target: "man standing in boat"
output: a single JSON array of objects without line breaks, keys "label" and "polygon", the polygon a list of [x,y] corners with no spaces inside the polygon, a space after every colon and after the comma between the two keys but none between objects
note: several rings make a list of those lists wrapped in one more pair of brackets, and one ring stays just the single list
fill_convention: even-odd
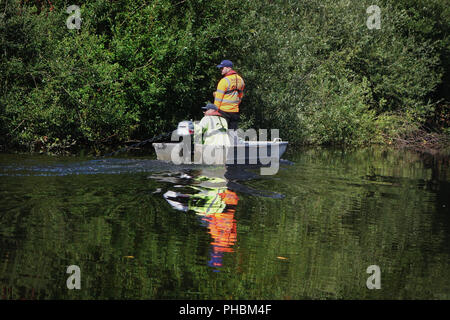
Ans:
[{"label": "man standing in boat", "polygon": [[221,71],[222,75],[224,76],[219,82],[216,91],[213,93],[214,97],[214,105],[219,113],[227,120],[228,125],[228,129],[237,130],[240,117],[239,112],[239,106],[243,98],[245,85],[243,78],[233,70],[233,63],[229,60],[224,60],[217,66]]}]

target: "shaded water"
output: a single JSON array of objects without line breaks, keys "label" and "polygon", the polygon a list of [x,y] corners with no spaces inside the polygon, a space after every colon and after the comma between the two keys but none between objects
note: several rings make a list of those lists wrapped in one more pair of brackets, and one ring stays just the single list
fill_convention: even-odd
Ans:
[{"label": "shaded water", "polygon": [[[449,263],[450,259],[450,183],[448,163],[437,158],[422,158],[413,153],[376,149],[353,151],[313,149],[293,151],[284,156],[293,163],[284,162],[275,176],[261,176],[256,168],[234,168],[195,166],[177,166],[142,158],[121,158],[98,160],[36,156],[0,155],[0,299],[333,299],[450,299]],[[81,290],[67,290],[68,265],[79,265],[81,272]],[[378,265],[381,270],[381,289],[369,290],[366,285],[369,265]]]}]

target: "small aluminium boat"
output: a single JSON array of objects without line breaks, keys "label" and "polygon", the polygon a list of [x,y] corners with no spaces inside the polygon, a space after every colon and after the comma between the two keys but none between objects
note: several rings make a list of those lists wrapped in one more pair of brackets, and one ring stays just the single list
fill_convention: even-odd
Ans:
[{"label": "small aluminium boat", "polygon": [[194,132],[194,124],[190,121],[181,121],[172,136],[172,140],[179,141],[180,136],[184,139],[180,142],[160,143],[152,143],[158,160],[170,161],[176,164],[187,163],[214,165],[219,165],[223,164],[230,165],[267,165],[273,162],[279,162],[280,158],[286,150],[288,142],[284,141],[277,137],[270,141],[248,141],[238,138],[237,134],[233,131],[229,129],[230,140],[234,142],[230,145],[205,145],[193,143],[191,137]]}]

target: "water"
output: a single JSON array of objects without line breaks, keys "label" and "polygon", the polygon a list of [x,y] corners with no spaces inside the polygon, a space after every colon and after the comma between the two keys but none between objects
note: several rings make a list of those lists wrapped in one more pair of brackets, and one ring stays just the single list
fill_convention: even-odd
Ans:
[{"label": "water", "polygon": [[[0,155],[0,299],[371,299],[450,299],[449,265],[450,261],[450,186],[448,158],[425,157],[403,151],[372,149],[349,151],[315,148],[288,152],[279,172],[273,176],[260,176],[258,168],[233,168],[198,166],[175,166],[146,158],[121,158],[98,160],[83,158],[12,155]],[[70,264],[80,266],[81,290],[68,290],[66,283]],[[368,290],[365,282],[372,274],[365,272],[370,265],[380,266],[381,289]]]}]

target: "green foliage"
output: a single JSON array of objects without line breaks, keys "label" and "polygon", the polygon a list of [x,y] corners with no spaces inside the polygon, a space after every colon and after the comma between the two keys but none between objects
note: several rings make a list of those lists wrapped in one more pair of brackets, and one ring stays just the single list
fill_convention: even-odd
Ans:
[{"label": "green foliage", "polygon": [[[91,0],[81,6],[82,25],[80,30],[69,30],[66,26],[68,1],[53,1],[54,10],[15,0],[0,3],[0,40],[0,143],[39,149],[63,141],[62,145],[90,146],[96,149],[134,139],[142,139],[174,128],[178,121],[202,116],[198,108],[210,99],[220,76],[215,66],[223,58],[231,59],[246,82],[245,96],[241,108],[243,128],[279,128],[283,139],[296,143],[357,145],[378,141],[385,133],[374,119],[382,119],[386,125],[390,114],[395,114],[417,124],[444,125],[440,119],[444,104],[448,103],[450,59],[449,6],[438,0],[393,1],[389,0],[353,2],[345,0],[309,1],[305,2],[276,0],[268,2],[227,0],[223,1],[188,0],[176,2],[161,0],[149,2]],[[365,9],[374,4],[381,8],[381,30],[369,30],[365,24],[369,16]]]},{"label": "green foliage", "polygon": [[[306,108],[298,112],[299,115],[305,115],[302,121],[311,143],[318,144],[330,143],[341,144],[363,144],[368,141],[373,135],[373,127],[374,111],[369,109],[368,103],[371,97],[367,79],[349,81],[348,79],[354,78],[351,72],[339,66],[339,60],[334,63],[330,61],[318,68],[315,73],[308,82],[308,88],[311,88],[311,94],[306,101]],[[351,75],[345,75],[346,72]]]},{"label": "green foliage", "polygon": [[[102,1],[93,1],[81,6],[82,26],[80,30],[69,30],[64,23],[68,16],[62,3],[54,12],[36,15],[33,8],[24,7],[20,14],[15,14],[19,7],[19,0],[5,7],[10,15],[6,21],[3,40],[7,54],[2,56],[2,82],[4,86],[3,96],[6,102],[1,114],[3,119],[2,128],[11,135],[7,138],[21,145],[35,146],[38,141],[72,140],[81,145],[100,146],[112,138],[119,142],[134,137],[140,138],[173,128],[177,121],[199,114],[199,108],[205,99],[212,91],[211,72],[217,72],[211,66],[220,57],[216,56],[210,61],[210,50],[217,45],[208,29],[210,24],[201,25],[198,21],[207,21],[213,18],[211,11],[218,6],[199,3],[195,7],[187,3],[184,7],[172,4],[168,1],[159,1],[152,4],[140,4],[133,1],[119,1],[109,4]],[[17,29],[23,38],[17,37]]]},{"label": "green foliage", "polygon": [[[365,10],[372,2],[360,3],[356,6],[350,6],[348,1],[315,1],[309,2],[273,1],[269,4],[252,2],[244,25],[249,25],[250,30],[237,31],[235,46],[241,48],[244,56],[249,56],[253,59],[243,59],[242,65],[248,84],[248,93],[245,107],[251,109],[251,114],[256,117],[255,122],[264,126],[277,126],[285,137],[294,142],[329,144],[358,144],[376,141],[379,134],[376,129],[374,116],[389,112],[400,112],[407,118],[422,123],[433,114],[434,106],[430,99],[442,79],[442,66],[432,39],[420,39],[403,35],[403,30],[412,22],[402,9],[396,10],[391,3],[378,4],[382,7],[382,30],[369,30],[366,25],[367,15]],[[240,41],[239,34],[244,36]]]}]

